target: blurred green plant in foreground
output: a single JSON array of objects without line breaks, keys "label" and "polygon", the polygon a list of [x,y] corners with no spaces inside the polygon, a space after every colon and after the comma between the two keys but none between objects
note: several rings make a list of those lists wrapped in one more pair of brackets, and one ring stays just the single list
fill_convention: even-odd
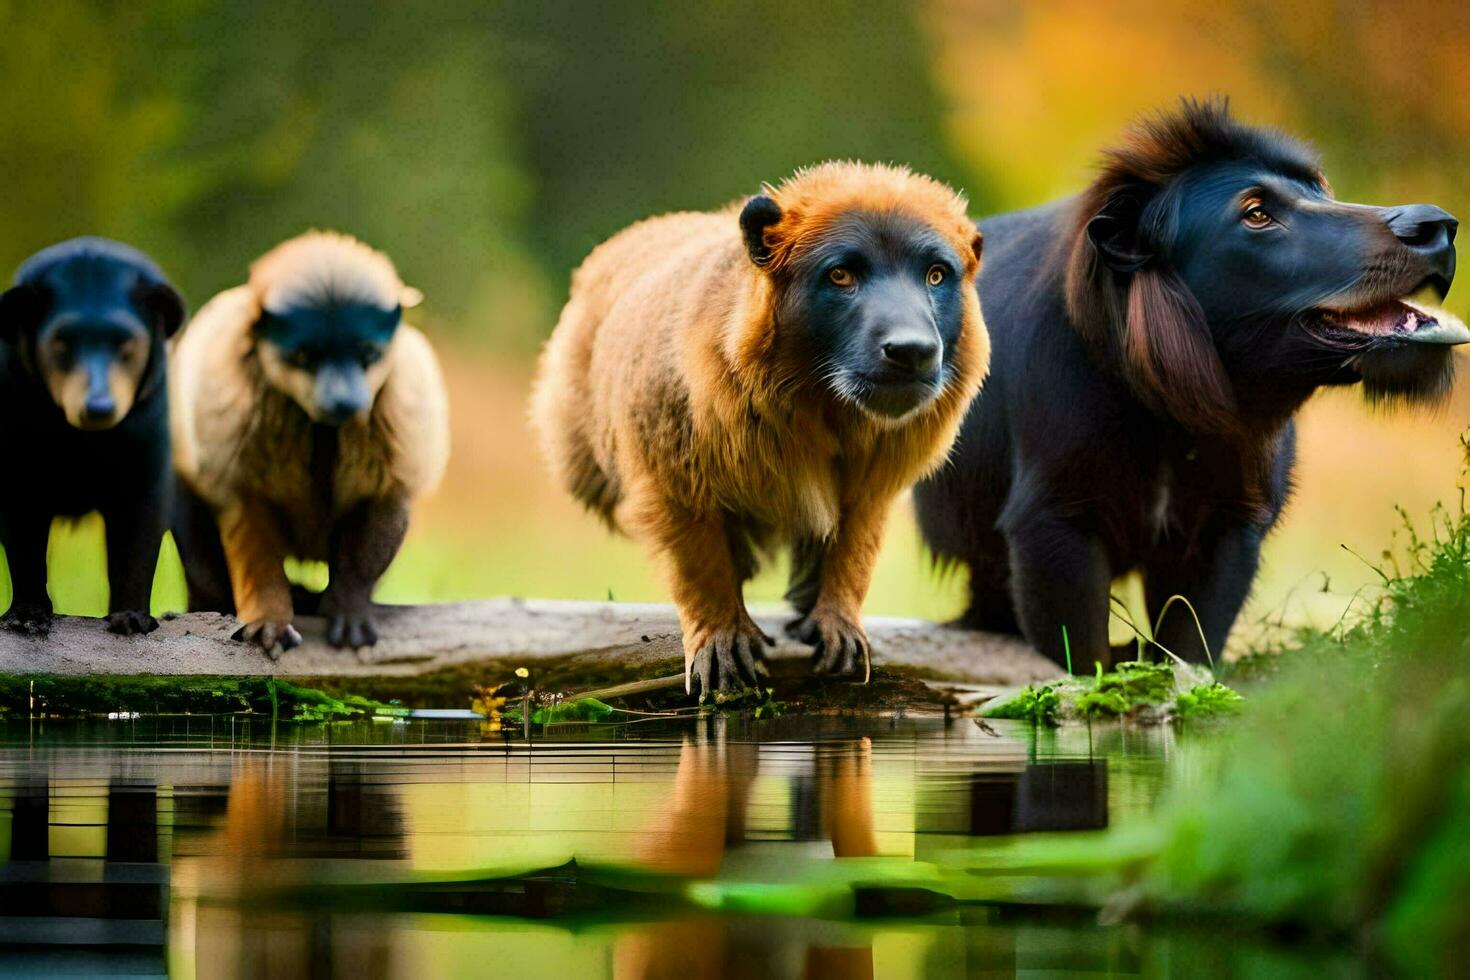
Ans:
[{"label": "blurred green plant in foreground", "polygon": [[1258,674],[1236,726],[1206,743],[1194,743],[1154,817],[1092,838],[1023,840],[979,862],[992,874],[1013,867],[1074,882],[1114,914],[1146,914],[1176,920],[1227,919],[1335,943],[1347,938],[1407,975],[1464,975],[1470,926],[1470,662],[1470,522],[1463,496],[1456,511],[1440,507],[1427,537],[1406,522],[1406,539],[1381,568],[1382,592],[1351,624],[1327,631],[1297,629],[1235,667],[1235,676]]}]

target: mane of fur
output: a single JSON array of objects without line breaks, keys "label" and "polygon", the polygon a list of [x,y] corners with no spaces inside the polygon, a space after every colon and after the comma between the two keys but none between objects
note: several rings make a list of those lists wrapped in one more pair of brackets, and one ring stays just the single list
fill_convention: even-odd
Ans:
[{"label": "mane of fur", "polygon": [[282,243],[258,259],[251,266],[249,284],[264,309],[274,312],[303,307],[324,307],[346,304],[367,304],[391,311],[403,303],[406,290],[390,258],[351,236],[335,232],[314,230]]},{"label": "mane of fur", "polygon": [[[1197,304],[1167,266],[1150,258],[1168,243],[1168,208],[1149,206],[1178,176],[1199,165],[1225,161],[1251,161],[1281,173],[1327,188],[1316,154],[1306,145],[1277,131],[1240,124],[1231,117],[1226,99],[1184,100],[1176,111],[1143,118],[1130,129],[1119,145],[1105,152],[1099,175],[1079,199],[1066,274],[1066,303],[1074,326],[1101,357],[1116,363],[1143,400],[1195,431],[1229,434],[1239,420],[1234,391],[1210,339],[1209,329]],[[1140,266],[1125,279],[1110,268],[1089,235],[1089,223],[1104,213],[1135,223]]]},{"label": "mane of fur", "polygon": [[1145,116],[1133,124],[1119,145],[1104,151],[1102,168],[1089,193],[1095,194],[1134,180],[1161,185],[1194,166],[1217,161],[1250,161],[1295,178],[1325,185],[1318,154],[1306,144],[1278,130],[1239,123],[1231,116],[1227,99],[1215,98],[1200,100],[1185,98],[1176,111]]},{"label": "mane of fur", "polygon": [[1094,342],[1104,339],[1094,334],[1105,329],[1109,320],[1120,321],[1125,306],[1109,302],[1102,284],[1108,272],[1086,234],[1089,222],[1119,196],[1132,196],[1140,208],[1164,186],[1191,168],[1207,163],[1235,160],[1257,162],[1273,170],[1328,188],[1317,154],[1305,144],[1276,130],[1244,125],[1233,119],[1226,99],[1183,99],[1175,112],[1142,117],[1129,129],[1118,146],[1105,150],[1098,175],[1079,198],[1067,275],[1067,305],[1074,321]]}]

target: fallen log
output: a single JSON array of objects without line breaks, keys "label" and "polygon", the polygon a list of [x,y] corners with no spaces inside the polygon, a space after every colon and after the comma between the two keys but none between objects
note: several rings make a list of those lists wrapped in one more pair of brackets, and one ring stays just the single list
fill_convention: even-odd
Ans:
[{"label": "fallen log", "polygon": [[[0,631],[0,675],[193,675],[369,678],[411,677],[480,664],[501,668],[575,659],[594,675],[602,665],[624,676],[655,676],[653,667],[665,674],[682,659],[679,628],[671,606],[648,604],[501,598],[431,605],[379,607],[379,645],[357,653],[331,648],[323,641],[323,621],[309,616],[297,619],[305,642],[276,660],[230,637],[239,624],[219,614],[193,613],[166,618],[152,635],[127,638],[107,633],[98,619],[59,616],[49,636],[43,639]],[[865,621],[871,638],[874,668],[896,668],[920,676],[971,684],[1010,686],[1058,676],[1058,668],[1016,638],[960,630],[912,619],[870,617]],[[773,659],[806,658],[810,649],[783,638],[771,655]],[[756,614],[766,632],[779,637],[784,614]]]}]

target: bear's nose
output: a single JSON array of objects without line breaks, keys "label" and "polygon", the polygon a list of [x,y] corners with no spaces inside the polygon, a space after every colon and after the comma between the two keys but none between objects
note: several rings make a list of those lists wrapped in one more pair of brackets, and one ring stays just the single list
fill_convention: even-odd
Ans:
[{"label": "bear's nose", "polygon": [[88,396],[84,406],[84,413],[87,421],[104,421],[110,419],[116,411],[116,405],[111,396],[106,394],[93,394]]},{"label": "bear's nose", "polygon": [[915,376],[928,376],[933,374],[938,367],[942,350],[941,345],[937,340],[923,337],[907,337],[885,341],[881,346],[883,358],[887,365]]},{"label": "bear's nose", "polygon": [[1438,206],[1421,204],[1404,206],[1390,209],[1385,217],[1390,229],[1399,240],[1411,248],[1432,250],[1452,246],[1459,222],[1453,215]]},{"label": "bear's nose", "polygon": [[1456,254],[1453,244],[1458,226],[1458,220],[1444,209],[1432,205],[1418,204],[1386,209],[1383,216],[1388,227],[1402,246],[1411,251],[1421,265],[1426,281],[1433,286],[1441,299],[1447,294],[1455,274]]}]

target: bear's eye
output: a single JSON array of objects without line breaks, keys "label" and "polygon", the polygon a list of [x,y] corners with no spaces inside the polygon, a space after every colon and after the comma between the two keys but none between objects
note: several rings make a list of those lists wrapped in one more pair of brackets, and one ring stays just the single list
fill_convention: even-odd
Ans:
[{"label": "bear's eye", "polygon": [[360,352],[360,362],[365,366],[369,366],[379,361],[383,356],[384,352],[382,348],[375,345],[365,345]]},{"label": "bear's eye", "polygon": [[312,358],[309,352],[302,350],[298,350],[290,354],[286,359],[288,364],[299,369],[307,369],[311,366]]},{"label": "bear's eye", "polygon": [[1274,220],[1270,214],[1262,207],[1258,201],[1248,201],[1242,215],[1242,221],[1251,229],[1262,229],[1272,224]]},{"label": "bear's eye", "polygon": [[938,263],[930,267],[926,275],[926,280],[929,286],[936,287],[944,282],[946,275],[946,271],[944,267]]},{"label": "bear's eye", "polygon": [[835,285],[842,287],[851,287],[855,282],[855,278],[852,272],[846,268],[841,266],[836,266],[831,269],[828,274],[829,280]]},{"label": "bear's eye", "polygon": [[68,359],[71,352],[71,347],[69,341],[61,338],[54,338],[47,343],[47,352],[52,359],[58,362],[65,363]]}]

